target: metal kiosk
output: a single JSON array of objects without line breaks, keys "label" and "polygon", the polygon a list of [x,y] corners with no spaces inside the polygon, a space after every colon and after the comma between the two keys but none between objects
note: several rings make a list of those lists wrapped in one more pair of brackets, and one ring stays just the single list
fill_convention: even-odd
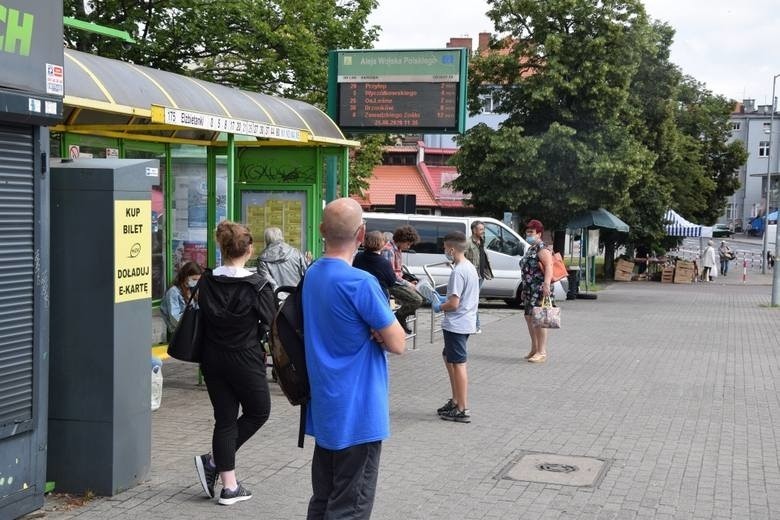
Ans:
[{"label": "metal kiosk", "polygon": [[150,469],[151,438],[150,381],[151,305],[151,188],[159,175],[159,161],[144,159],[84,159],[51,164],[51,245],[52,265],[48,463],[47,479],[55,481],[57,491],[80,493],[90,490],[98,495],[113,495],[142,481]]}]

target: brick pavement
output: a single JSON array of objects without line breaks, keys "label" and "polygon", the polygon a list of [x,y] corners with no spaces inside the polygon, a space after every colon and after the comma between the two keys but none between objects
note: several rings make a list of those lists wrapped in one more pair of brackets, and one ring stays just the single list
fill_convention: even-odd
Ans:
[{"label": "brick pavement", "polygon": [[[643,282],[612,285],[594,301],[562,302],[564,329],[551,332],[549,362],[536,366],[519,360],[528,350],[527,332],[517,312],[495,303],[482,306],[483,334],[470,338],[471,425],[440,421],[433,412],[448,397],[448,384],[440,358],[441,340],[431,346],[422,337],[417,350],[391,359],[392,437],[384,446],[374,519],[761,519],[780,518],[780,402],[776,393],[780,371],[780,309],[767,308],[770,278],[754,275],[747,286],[732,276],[711,284],[677,285]],[[303,519],[310,491],[309,464],[313,442],[309,437],[303,450],[296,448],[297,413],[274,386],[272,419],[238,454],[238,474],[256,496],[227,510],[204,498],[194,473],[192,455],[207,451],[211,429],[210,408],[205,391],[195,386],[195,369],[171,361],[164,366],[165,386],[162,408],[153,414],[153,457],[150,481],[114,497],[98,499],[71,511],[54,511],[62,501],[47,500],[48,519],[208,519],[228,512],[233,518]],[[509,462],[525,451],[606,458],[610,466],[598,487],[582,488],[496,479]]]}]

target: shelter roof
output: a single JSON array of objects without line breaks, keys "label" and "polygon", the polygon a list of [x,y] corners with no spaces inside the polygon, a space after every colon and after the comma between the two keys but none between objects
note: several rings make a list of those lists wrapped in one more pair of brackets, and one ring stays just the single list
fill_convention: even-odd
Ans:
[{"label": "shelter roof", "polygon": [[134,138],[138,134],[152,135],[161,141],[172,140],[217,141],[226,133],[252,136],[251,141],[284,141],[301,144],[313,143],[320,144],[357,145],[354,141],[347,140],[337,125],[318,108],[305,102],[252,92],[200,80],[186,76],[85,53],[65,48],[64,81],[64,123],[54,130],[110,134],[117,131],[116,137]]}]

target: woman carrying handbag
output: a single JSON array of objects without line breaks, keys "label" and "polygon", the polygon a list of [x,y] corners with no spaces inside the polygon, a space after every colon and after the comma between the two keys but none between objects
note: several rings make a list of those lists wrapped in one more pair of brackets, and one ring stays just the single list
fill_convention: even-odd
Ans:
[{"label": "woman carrying handbag", "polygon": [[208,498],[214,498],[214,488],[218,473],[222,482],[219,504],[228,505],[250,499],[253,494],[236,480],[235,465],[236,451],[268,420],[271,403],[266,375],[265,356],[260,340],[270,327],[275,309],[274,295],[270,285],[266,279],[245,269],[245,264],[253,254],[252,237],[247,227],[234,222],[223,221],[217,226],[216,237],[222,253],[223,265],[203,275],[198,285],[198,301],[202,331],[200,365],[214,412],[215,423],[212,440],[212,452],[194,457],[198,477]]},{"label": "woman carrying handbag", "polygon": [[535,326],[533,320],[533,313],[534,307],[542,307],[545,299],[549,299],[549,304],[554,306],[554,297],[551,290],[551,286],[553,274],[553,260],[552,253],[546,249],[542,241],[543,225],[539,220],[530,220],[526,225],[525,238],[529,245],[520,263],[522,276],[521,304],[524,310],[524,315],[531,340],[531,350],[524,358],[530,363],[544,363],[547,358],[547,328]]}]

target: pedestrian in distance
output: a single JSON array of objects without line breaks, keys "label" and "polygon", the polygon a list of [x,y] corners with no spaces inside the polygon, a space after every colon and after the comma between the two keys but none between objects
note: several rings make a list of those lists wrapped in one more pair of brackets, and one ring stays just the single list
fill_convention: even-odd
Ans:
[{"label": "pedestrian in distance", "polygon": [[[479,277],[479,285],[480,291],[484,281],[493,279],[493,275],[488,256],[487,256],[484,245],[485,226],[483,222],[476,220],[471,223],[471,236],[467,243],[467,247],[465,256],[475,267]],[[477,310],[476,325],[476,334],[482,333],[480,321],[479,313]]]},{"label": "pedestrian in distance", "polygon": [[[285,242],[282,230],[277,227],[269,227],[264,232],[265,248],[258,257],[257,272],[270,281],[274,290],[280,286],[296,286],[305,273],[308,263],[304,255],[298,250]],[[285,298],[287,293],[282,293],[279,298]]]},{"label": "pedestrian in distance", "polygon": [[213,408],[215,423],[212,439],[212,452],[195,457],[196,470],[206,496],[213,498],[217,473],[221,479],[222,487],[218,503],[222,505],[231,505],[251,498],[253,494],[236,479],[235,465],[236,451],[257,432],[269,417],[271,405],[265,365],[265,354],[261,346],[261,339],[269,329],[275,310],[275,300],[270,284],[266,279],[246,269],[245,264],[253,254],[252,235],[245,226],[231,221],[221,221],[217,227],[216,238],[221,250],[223,265],[204,274],[199,286],[199,303],[203,325],[203,343],[200,366]]},{"label": "pedestrian in distance", "polygon": [[543,224],[538,220],[533,219],[528,222],[525,229],[525,237],[529,246],[520,262],[522,283],[521,296],[521,304],[524,311],[524,315],[531,340],[531,350],[524,358],[530,363],[544,363],[547,358],[547,329],[534,326],[532,318],[533,308],[541,306],[546,298],[550,298],[551,303],[554,304],[554,296],[551,290],[551,281],[553,273],[553,261],[552,254],[542,241],[542,235],[544,231]]},{"label": "pedestrian in distance", "polygon": [[173,334],[183,313],[195,287],[203,272],[203,270],[200,265],[193,261],[189,261],[181,266],[172,285],[166,292],[160,304],[160,312],[166,325],[169,334]]},{"label": "pedestrian in distance", "polygon": [[712,271],[716,266],[714,244],[713,240],[708,240],[707,245],[701,255],[701,260],[703,269],[701,277],[702,281],[708,282],[712,282]]},{"label": "pedestrian in distance", "polygon": [[725,241],[721,241],[718,252],[719,252],[720,266],[720,271],[723,276],[727,276],[728,271],[729,267],[729,262],[735,258],[735,256],[731,249],[728,246]]},{"label": "pedestrian in distance", "polygon": [[389,385],[386,352],[401,354],[405,349],[405,333],[393,314],[377,279],[368,272],[352,267],[353,256],[366,233],[360,205],[351,198],[340,198],[329,203],[324,210],[320,231],[325,243],[325,254],[310,266],[304,279],[302,293],[306,363],[311,391],[306,420],[306,433],[316,438],[312,466],[312,493],[307,512],[307,519],[369,519],[373,508],[383,439],[389,438]]},{"label": "pedestrian in distance", "polygon": [[402,253],[410,248],[419,241],[419,235],[413,226],[405,225],[396,229],[393,234],[393,239],[388,241],[381,253],[391,264],[396,276],[396,281],[390,288],[390,293],[399,307],[395,314],[399,322],[407,334],[412,334],[406,323],[408,317],[414,314],[423,303],[423,298],[416,290],[414,284],[403,278],[402,259]]},{"label": "pedestrian in distance", "polygon": [[363,244],[364,249],[355,256],[352,263],[352,266],[370,273],[376,277],[383,291],[389,299],[390,295],[390,289],[395,283],[396,277],[391,265],[380,253],[386,244],[386,240],[382,232],[378,231],[371,231],[366,234]]},{"label": "pedestrian in distance", "polygon": [[448,261],[452,262],[453,268],[448,281],[446,299],[442,301],[432,298],[431,305],[436,312],[444,312],[442,323],[444,346],[442,354],[451,389],[451,397],[437,412],[441,419],[451,421],[466,423],[471,421],[470,411],[468,406],[467,343],[470,334],[475,331],[479,296],[479,279],[476,268],[466,258],[467,240],[463,232],[455,231],[444,236],[444,251]]}]

